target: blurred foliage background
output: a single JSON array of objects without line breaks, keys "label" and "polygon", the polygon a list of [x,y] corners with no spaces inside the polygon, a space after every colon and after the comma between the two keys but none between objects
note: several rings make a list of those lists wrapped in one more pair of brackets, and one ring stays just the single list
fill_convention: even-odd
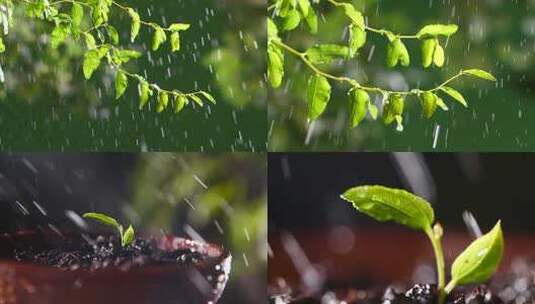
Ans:
[{"label": "blurred foliage background", "polygon": [[[143,52],[144,56],[131,69],[147,76],[151,80],[166,88],[175,88],[187,91],[201,89],[209,91],[216,97],[218,103],[202,109],[189,108],[178,115],[168,111],[158,114],[154,108],[138,111],[138,92],[132,86],[124,97],[115,102],[112,70],[100,68],[94,79],[87,81],[82,76],[81,65],[83,50],[79,44],[72,41],[55,51],[48,45],[51,25],[25,18],[21,9],[15,11],[15,24],[5,39],[7,50],[0,58],[0,63],[5,73],[6,82],[0,86],[0,147],[4,150],[95,150],[118,151],[163,150],[188,151],[253,151],[265,148],[266,93],[262,75],[265,66],[263,46],[264,26],[251,26],[255,16],[263,17],[265,6],[255,0],[225,1],[208,0],[150,1],[132,0],[127,5],[138,9],[144,20],[154,21],[165,25],[179,21],[193,24],[182,36],[182,50],[172,55],[166,48],[155,52],[150,51],[151,33],[146,28],[142,29],[140,39],[132,47]],[[130,19],[127,15],[115,13],[111,23],[118,29],[122,43],[129,46]]]},{"label": "blurred foliage background", "polygon": [[[157,235],[167,233],[189,238],[200,237],[211,243],[219,244],[230,250],[233,257],[231,276],[220,303],[262,303],[266,298],[267,244],[267,169],[266,155],[261,153],[143,153],[139,154],[125,153],[116,154],[106,153],[26,153],[22,154],[0,154],[0,233],[25,229],[48,229],[52,225],[66,231],[80,230],[72,216],[72,212],[78,215],[93,211],[107,213],[125,222],[131,222],[140,233]],[[25,207],[29,214],[21,213],[18,203]],[[37,204],[45,210],[46,215],[40,212]],[[98,225],[94,225],[94,229],[103,229]]]},{"label": "blurred foliage background", "polygon": [[[369,118],[356,128],[351,130],[347,128],[347,87],[334,85],[331,100],[325,113],[310,127],[306,117],[306,81],[310,73],[298,60],[290,55],[286,56],[286,79],[278,90],[270,89],[268,113],[269,147],[270,151],[319,150],[436,150],[443,151],[532,150],[535,145],[535,140],[531,134],[534,129],[535,109],[533,88],[535,81],[534,65],[535,33],[535,0],[516,1],[496,0],[470,1],[436,1],[352,0],[364,13],[369,24],[377,28],[386,28],[400,33],[413,34],[426,24],[441,23],[457,23],[461,28],[446,44],[446,68],[423,70],[420,61],[420,44],[416,41],[406,41],[411,57],[411,64],[409,68],[387,69],[385,65],[386,44],[383,38],[373,34],[368,35],[368,42],[357,58],[349,62],[336,62],[329,70],[335,74],[353,77],[363,83],[397,90],[417,87],[430,88],[457,73],[462,68],[479,68],[490,71],[497,76],[498,82],[494,84],[468,78],[457,80],[454,86],[464,94],[469,104],[468,110],[447,98],[446,102],[451,107],[449,112],[438,111],[431,120],[422,119],[420,107],[416,98],[406,103],[403,132],[397,132],[394,127],[371,121]],[[321,13],[318,36],[310,35],[304,27],[283,38],[293,46],[303,51],[314,43],[345,43],[348,23],[341,10],[322,2],[314,8]],[[375,104],[381,103],[378,97]]]}]

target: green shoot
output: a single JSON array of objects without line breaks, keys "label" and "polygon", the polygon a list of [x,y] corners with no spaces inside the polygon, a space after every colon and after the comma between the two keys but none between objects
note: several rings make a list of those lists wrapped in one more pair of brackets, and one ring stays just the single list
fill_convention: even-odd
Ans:
[{"label": "green shoot", "polygon": [[441,241],[443,233],[443,229],[439,223],[435,223],[434,212],[430,204],[422,198],[403,190],[377,186],[359,186],[347,190],[340,197],[351,203],[359,211],[381,222],[392,221],[424,232],[431,242],[435,255],[437,271],[437,287],[439,291],[439,303],[443,303],[447,294],[451,292],[456,286],[461,285],[480,283],[489,279],[495,272],[501,260],[503,253],[504,243],[500,220],[491,231],[472,242],[455,260],[451,269],[451,281],[445,285],[445,267],[444,254]]},{"label": "green shoot", "polygon": [[119,233],[121,239],[121,243],[122,247],[125,247],[131,245],[135,238],[135,234],[134,229],[131,224],[125,231],[121,224],[115,219],[107,215],[100,213],[85,213],[82,217],[95,220],[103,224],[116,228]]}]

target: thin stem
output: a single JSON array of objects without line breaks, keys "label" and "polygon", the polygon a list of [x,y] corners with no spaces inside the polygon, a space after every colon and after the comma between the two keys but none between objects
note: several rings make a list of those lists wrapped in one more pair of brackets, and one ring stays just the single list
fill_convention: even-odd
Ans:
[{"label": "thin stem", "polygon": [[443,251],[441,241],[441,236],[434,233],[433,229],[429,228],[424,231],[432,243],[433,250],[435,255],[437,271],[437,287],[439,294],[439,304],[442,304],[446,294],[444,291],[445,279],[445,263]]},{"label": "thin stem", "polygon": [[454,289],[457,284],[458,283],[454,280],[451,280],[446,286],[444,289],[446,294],[448,294]]},{"label": "thin stem", "polygon": [[388,90],[376,87],[372,87],[366,86],[359,84],[357,80],[346,77],[336,76],[321,70],[316,66],[307,58],[306,53],[297,50],[277,39],[274,39],[270,41],[276,44],[290,53],[296,56],[307,65],[310,69],[316,73],[325,77],[339,82],[343,82],[347,83],[351,86],[360,89],[371,92],[382,93],[380,94],[386,95],[397,94],[406,96],[411,95],[417,95],[424,92],[434,92],[439,90],[451,82],[458,78],[464,74],[462,70],[457,74],[451,77],[436,87],[428,90],[414,89],[407,91],[396,91]]}]

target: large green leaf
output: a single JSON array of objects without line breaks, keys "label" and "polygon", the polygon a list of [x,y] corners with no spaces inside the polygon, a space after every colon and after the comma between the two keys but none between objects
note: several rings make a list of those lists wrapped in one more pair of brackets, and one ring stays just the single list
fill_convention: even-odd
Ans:
[{"label": "large green leaf", "polygon": [[323,75],[316,74],[311,76],[308,82],[307,94],[307,98],[309,111],[308,115],[310,119],[316,119],[322,114],[325,109],[330,98],[331,91],[331,87],[328,81]]},{"label": "large green leaf", "polygon": [[495,272],[502,258],[504,247],[503,235],[500,221],[498,221],[492,230],[486,234],[480,237],[470,244],[455,260],[452,266],[451,273],[452,280],[458,284],[470,284],[481,283],[489,279]]},{"label": "large green leaf", "polygon": [[425,230],[430,229],[434,221],[434,212],[431,206],[426,200],[404,190],[385,187],[383,186],[358,186],[347,190],[340,196],[345,200],[351,203],[359,211],[370,216],[379,221],[393,221],[411,228],[421,230]]}]

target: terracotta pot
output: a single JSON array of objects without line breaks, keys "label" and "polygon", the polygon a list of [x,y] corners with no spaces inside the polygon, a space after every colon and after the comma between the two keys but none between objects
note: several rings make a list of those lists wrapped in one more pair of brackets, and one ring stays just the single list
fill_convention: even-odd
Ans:
[{"label": "terracotta pot", "polygon": [[[139,267],[133,267],[127,271],[113,266],[101,270],[91,271],[81,269],[68,271],[41,265],[17,262],[4,258],[0,258],[0,303],[5,304],[108,304],[127,303],[131,304],[154,303],[162,304],[173,303],[216,303],[223,291],[229,276],[231,261],[231,254],[218,246],[171,236],[164,236],[157,239],[158,247],[164,250],[173,250],[187,248],[193,248],[207,257],[203,261],[192,265],[173,264]],[[50,248],[60,237],[45,237],[32,232],[19,232],[19,233],[0,236],[0,257],[10,257],[15,245],[30,246],[34,248]],[[68,235],[69,241],[83,241],[80,236]]]}]

